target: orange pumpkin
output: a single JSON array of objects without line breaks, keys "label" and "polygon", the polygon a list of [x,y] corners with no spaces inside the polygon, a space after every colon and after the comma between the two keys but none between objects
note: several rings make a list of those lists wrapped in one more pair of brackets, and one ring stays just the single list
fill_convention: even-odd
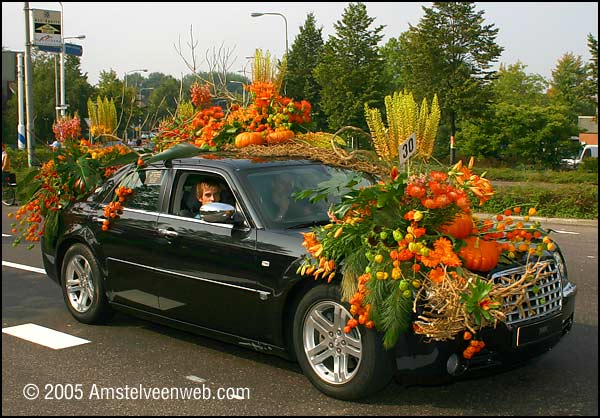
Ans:
[{"label": "orange pumpkin", "polygon": [[235,145],[237,148],[241,148],[245,147],[249,145],[262,145],[265,143],[265,139],[262,133],[258,132],[244,132],[237,135],[235,139]]},{"label": "orange pumpkin", "polygon": [[271,133],[267,136],[267,141],[270,145],[284,142],[294,138],[295,134],[292,130],[278,130],[280,131],[275,131]]},{"label": "orange pumpkin", "polygon": [[455,216],[454,220],[441,226],[438,230],[443,233],[451,236],[457,239],[463,239],[467,237],[472,233],[473,227],[473,221],[471,215],[464,212],[461,212]]},{"label": "orange pumpkin", "polygon": [[470,270],[480,272],[487,272],[495,268],[498,263],[501,248],[496,241],[486,241],[475,236],[471,236],[464,240],[467,245],[459,251],[459,256],[464,260],[464,267]]}]

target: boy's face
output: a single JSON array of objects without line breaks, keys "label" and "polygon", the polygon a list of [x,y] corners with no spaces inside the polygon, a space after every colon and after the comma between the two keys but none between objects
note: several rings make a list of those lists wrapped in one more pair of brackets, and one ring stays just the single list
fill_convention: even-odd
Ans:
[{"label": "boy's face", "polygon": [[201,198],[200,201],[202,205],[213,202],[217,202],[220,201],[220,189],[216,187],[205,187],[202,192]]}]

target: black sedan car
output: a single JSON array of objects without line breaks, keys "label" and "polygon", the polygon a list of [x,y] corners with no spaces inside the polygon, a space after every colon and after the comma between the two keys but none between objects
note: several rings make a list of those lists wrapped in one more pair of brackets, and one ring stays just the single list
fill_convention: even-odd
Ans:
[{"label": "black sedan car", "polygon": [[[395,376],[457,376],[476,369],[525,359],[549,350],[571,329],[576,287],[569,282],[560,251],[549,256],[547,279],[540,285],[545,296],[523,313],[517,310],[486,338],[487,348],[470,361],[458,358],[456,341],[425,343],[413,333],[405,333],[393,350],[383,350],[380,334],[374,329],[357,327],[345,334],[344,327],[351,316],[348,305],[340,301],[339,285],[301,278],[297,271],[307,253],[302,246],[302,232],[307,232],[310,226],[328,224],[328,201],[311,202],[291,198],[294,192],[346,183],[358,173],[308,160],[255,160],[212,156],[175,159],[150,165],[133,173],[133,166],[124,167],[85,200],[75,203],[61,214],[57,241],[43,243],[43,262],[49,277],[61,286],[67,308],[76,319],[85,323],[95,323],[107,320],[115,309],[154,321],[297,361],[310,381],[327,395],[342,399],[357,399],[381,389]],[[125,178],[133,193],[128,199],[119,219],[103,230],[105,207],[113,200],[115,189]],[[204,182],[218,184],[221,191],[220,202],[200,206],[195,194],[197,185]],[[507,280],[521,270],[515,266],[497,270],[490,274],[495,281]],[[283,178],[290,184],[287,191],[276,189],[275,184]],[[372,181],[366,176],[360,181],[367,185]]]}]

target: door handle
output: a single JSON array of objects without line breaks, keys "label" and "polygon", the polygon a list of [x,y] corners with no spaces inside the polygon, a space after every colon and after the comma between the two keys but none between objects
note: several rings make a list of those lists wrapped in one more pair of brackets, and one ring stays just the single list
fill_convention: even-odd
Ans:
[{"label": "door handle", "polygon": [[169,238],[175,238],[179,235],[178,234],[176,231],[172,230],[162,229],[158,229],[158,233],[162,236]]}]

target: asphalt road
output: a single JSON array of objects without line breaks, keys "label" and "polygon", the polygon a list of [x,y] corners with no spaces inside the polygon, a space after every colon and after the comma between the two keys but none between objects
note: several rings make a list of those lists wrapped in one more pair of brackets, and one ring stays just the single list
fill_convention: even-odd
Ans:
[{"label": "asphalt road", "polygon": [[[553,350],[527,365],[505,372],[450,384],[434,386],[391,383],[383,392],[361,402],[345,402],[329,398],[315,389],[303,375],[296,364],[247,349],[182,332],[119,314],[106,326],[87,326],[74,320],[64,306],[60,289],[42,273],[5,266],[6,261],[41,268],[40,249],[13,248],[6,214],[8,208],[3,207],[2,270],[2,328],[31,323],[85,339],[87,343],[62,349],[53,349],[2,333],[2,415],[361,415],[552,415],[598,415],[598,266],[597,223],[571,224],[544,224],[559,231],[554,237],[565,251],[571,279],[578,285],[575,323],[571,332]],[[194,391],[197,399],[183,400],[182,395]],[[150,399],[139,399],[145,393]],[[230,399],[217,399],[228,394]]]}]

